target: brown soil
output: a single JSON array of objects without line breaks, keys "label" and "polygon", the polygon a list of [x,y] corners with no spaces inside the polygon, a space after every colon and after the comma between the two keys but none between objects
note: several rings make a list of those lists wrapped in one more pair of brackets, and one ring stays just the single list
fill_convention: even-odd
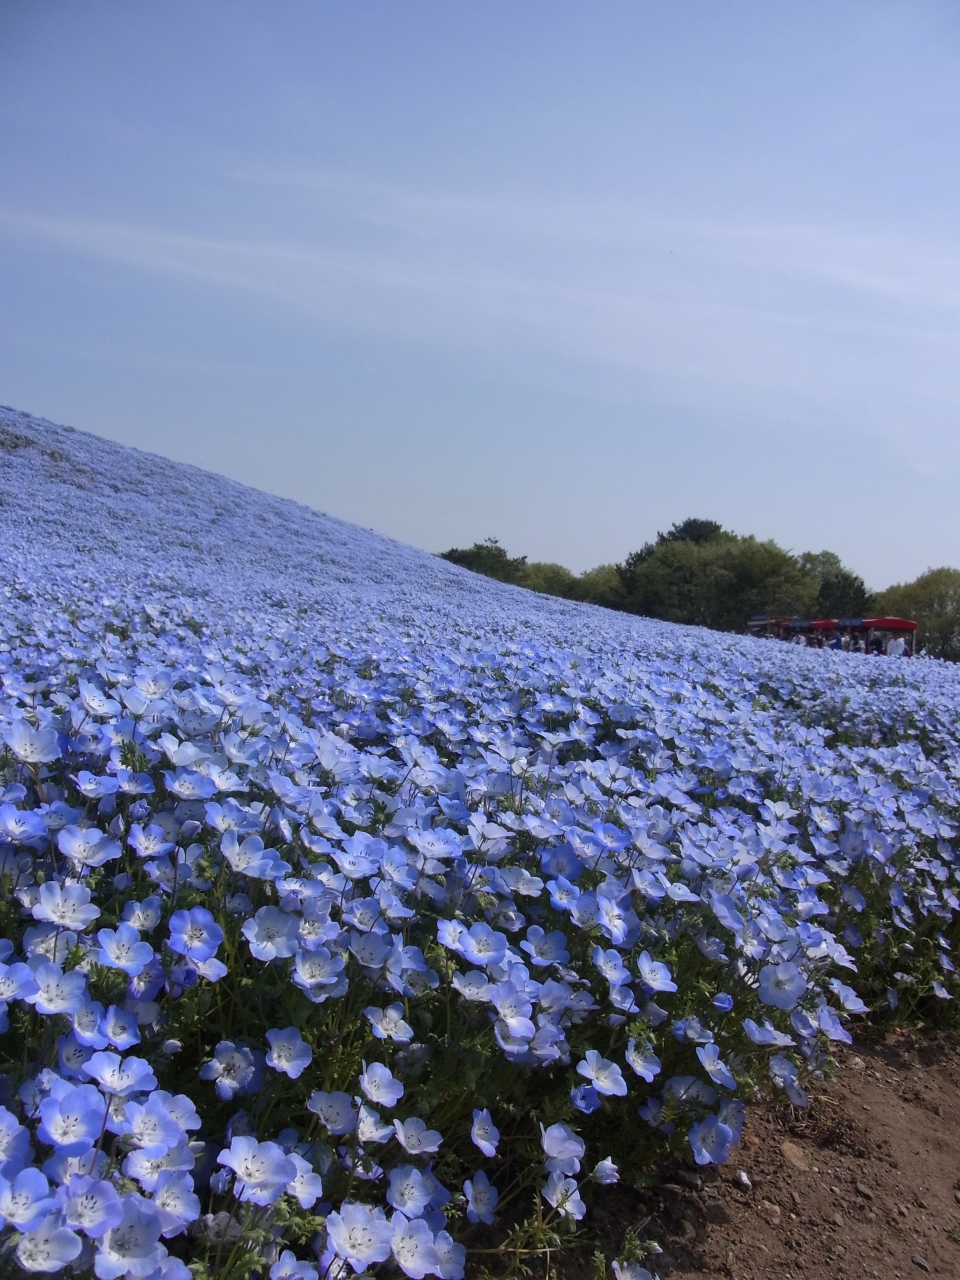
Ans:
[{"label": "brown soil", "polygon": [[[660,1275],[698,1280],[786,1280],[790,1277],[873,1277],[896,1280],[931,1274],[960,1279],[960,1054],[954,1042],[922,1040],[907,1033],[897,1033],[842,1055],[837,1081],[823,1087],[806,1113],[786,1106],[753,1106],[749,1111],[742,1144],[726,1167],[700,1179],[701,1171],[676,1170],[640,1200],[635,1221],[621,1224],[659,1241],[665,1252],[655,1263]],[[606,1251],[614,1255],[619,1241],[611,1238]],[[752,1187],[747,1189],[737,1172],[745,1173]]]}]

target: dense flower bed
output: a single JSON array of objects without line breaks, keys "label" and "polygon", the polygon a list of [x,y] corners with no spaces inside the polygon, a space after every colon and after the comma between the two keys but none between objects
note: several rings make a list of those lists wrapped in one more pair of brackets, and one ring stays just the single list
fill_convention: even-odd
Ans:
[{"label": "dense flower bed", "polygon": [[[25,1269],[171,1280],[257,1271],[279,1280],[398,1268],[408,1277],[461,1277],[467,1250],[555,1248],[618,1178],[637,1182],[670,1144],[700,1164],[725,1162],[739,1138],[745,1100],[770,1082],[802,1107],[809,1078],[829,1069],[831,1044],[850,1040],[849,1016],[871,1010],[947,1008],[956,990],[952,949],[957,937],[958,673],[946,665],[824,653],[636,621],[506,588],[266,496],[10,413],[0,419],[6,575],[0,632],[0,860],[2,864],[0,1246]],[[623,1280],[645,1276],[642,1241],[615,1268]]]}]

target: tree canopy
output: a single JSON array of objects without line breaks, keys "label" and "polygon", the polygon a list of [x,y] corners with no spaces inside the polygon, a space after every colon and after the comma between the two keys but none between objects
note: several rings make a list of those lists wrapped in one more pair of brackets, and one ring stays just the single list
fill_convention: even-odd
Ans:
[{"label": "tree canopy", "polygon": [[751,617],[756,615],[847,618],[884,614],[911,617],[919,623],[919,644],[933,655],[960,661],[960,571],[948,568],[930,570],[912,583],[897,585],[874,597],[861,578],[832,551],[793,553],[772,541],[733,533],[711,519],[691,517],[675,524],[615,565],[602,565],[577,576],[556,562],[529,562],[525,556],[511,556],[493,536],[466,549],[449,549],[441,557],[489,577],[541,592],[655,618],[730,631],[743,631]]}]

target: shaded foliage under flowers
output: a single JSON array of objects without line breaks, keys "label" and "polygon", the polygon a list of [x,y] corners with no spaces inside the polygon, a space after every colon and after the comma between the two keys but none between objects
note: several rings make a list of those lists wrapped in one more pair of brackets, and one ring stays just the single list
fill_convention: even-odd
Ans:
[{"label": "shaded foliage under flowers", "polygon": [[[804,1106],[808,1079],[830,1068],[830,1044],[849,1040],[850,1014],[952,1008],[957,909],[958,680],[951,667],[816,654],[607,615],[503,588],[246,490],[115,449],[109,469],[89,443],[18,418],[17,487],[42,511],[57,487],[32,454],[87,475],[83,518],[100,524],[100,545],[87,549],[81,531],[39,543],[11,530],[0,651],[1,1008],[0,1247],[24,1269],[172,1280],[259,1271],[279,1280],[379,1269],[457,1280],[469,1249],[535,1249],[570,1236],[617,1177],[638,1181],[668,1146],[700,1164],[723,1163],[739,1140],[744,1100],[766,1082]],[[124,504],[132,459],[167,479],[151,508],[195,520],[198,550],[164,548]],[[200,511],[216,497],[243,499],[245,527]],[[110,549],[115,508],[125,516],[126,543]],[[394,582],[361,588],[386,563]],[[618,1262],[618,1275],[644,1274],[637,1258]],[[267,528],[277,511],[288,521],[281,537]]]}]

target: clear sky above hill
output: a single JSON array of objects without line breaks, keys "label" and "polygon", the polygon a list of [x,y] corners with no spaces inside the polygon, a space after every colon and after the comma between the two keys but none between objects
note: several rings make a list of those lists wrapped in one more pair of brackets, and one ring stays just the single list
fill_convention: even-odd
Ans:
[{"label": "clear sky above hill", "polygon": [[834,548],[876,588],[960,556],[960,9],[954,3],[602,3],[526,0],[319,3],[168,0],[162,5],[8,0],[0,6],[0,402],[211,468],[435,551],[495,534],[514,552],[582,568],[623,555],[674,522],[694,514],[801,549]]}]

